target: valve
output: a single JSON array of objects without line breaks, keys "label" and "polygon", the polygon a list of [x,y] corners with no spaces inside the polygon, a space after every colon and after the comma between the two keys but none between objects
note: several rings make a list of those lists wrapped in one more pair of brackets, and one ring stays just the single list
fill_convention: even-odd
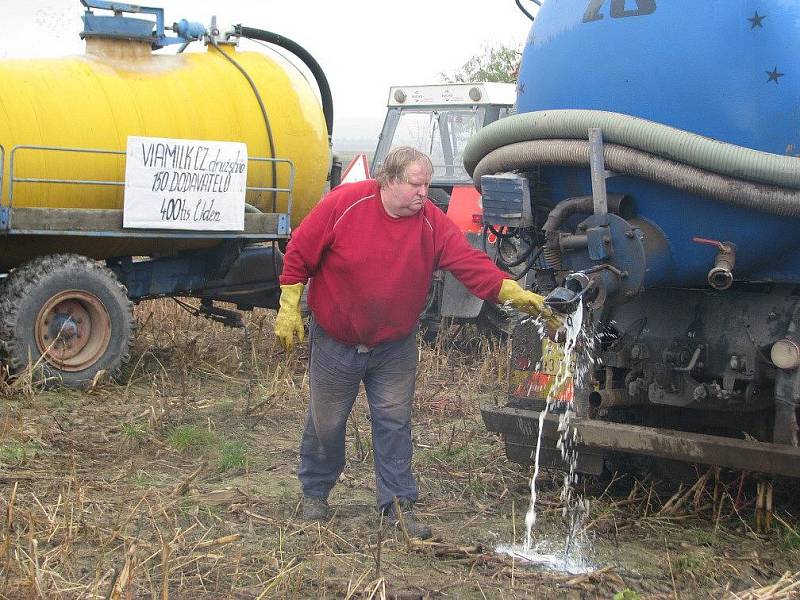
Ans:
[{"label": "valve", "polygon": [[731,287],[734,281],[732,271],[735,264],[735,246],[729,242],[724,242],[698,237],[693,237],[692,241],[696,243],[713,246],[719,249],[715,261],[714,267],[708,272],[707,279],[710,286],[718,290],[725,290]]}]

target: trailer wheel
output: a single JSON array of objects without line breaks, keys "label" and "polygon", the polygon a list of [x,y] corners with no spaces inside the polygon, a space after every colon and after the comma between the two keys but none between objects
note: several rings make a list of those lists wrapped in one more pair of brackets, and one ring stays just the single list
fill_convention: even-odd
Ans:
[{"label": "trailer wheel", "polygon": [[0,334],[11,371],[18,373],[31,366],[36,379],[50,384],[60,383],[69,387],[80,387],[90,383],[102,369],[114,378],[119,375],[120,368],[128,356],[133,334],[133,311],[125,288],[109,269],[90,259],[77,255],[51,255],[38,258],[14,270],[7,279],[0,301]]}]

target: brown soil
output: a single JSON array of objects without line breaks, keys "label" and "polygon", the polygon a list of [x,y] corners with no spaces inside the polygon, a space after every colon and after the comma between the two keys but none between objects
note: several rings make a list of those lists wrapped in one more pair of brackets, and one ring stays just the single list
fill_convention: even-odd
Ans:
[{"label": "brown soil", "polygon": [[[484,431],[478,409],[482,403],[503,403],[508,347],[476,336],[470,328],[446,330],[434,347],[423,346],[414,421],[415,459],[421,494],[418,513],[434,527],[434,542],[409,541],[393,524],[381,525],[374,507],[374,483],[366,402],[358,400],[349,428],[347,467],[330,500],[336,515],[325,525],[302,523],[298,510],[300,494],[295,472],[307,390],[305,349],[287,356],[273,343],[270,312],[251,314],[245,330],[230,330],[187,315],[167,300],[140,305],[136,350],[121,384],[101,382],[89,391],[41,390],[26,377],[2,381],[0,405],[0,598],[625,598],[800,598],[800,521],[787,503],[796,487],[776,488],[777,515],[767,533],[755,533],[750,478],[725,480],[712,473],[691,489],[669,490],[630,475],[582,484],[592,501],[585,525],[595,571],[579,576],[539,569],[494,552],[496,546],[522,540],[530,470],[506,461],[501,440]],[[535,539],[561,540],[560,474],[544,474]]]}]

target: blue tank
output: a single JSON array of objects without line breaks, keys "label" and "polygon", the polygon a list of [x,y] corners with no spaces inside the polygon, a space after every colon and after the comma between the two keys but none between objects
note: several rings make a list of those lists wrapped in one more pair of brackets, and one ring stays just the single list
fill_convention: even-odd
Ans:
[{"label": "blue tank", "polygon": [[[556,109],[592,109],[632,115],[747,148],[780,155],[800,157],[800,1],[786,0],[552,0],[543,3],[524,47],[518,85],[518,113]],[[649,263],[645,285],[703,285],[717,250],[691,241],[696,237],[730,241],[737,247],[735,279],[753,281],[800,282],[800,244],[796,243],[800,220],[737,207],[642,179],[624,176],[607,179],[608,191],[626,194],[633,202],[634,214],[656,225],[663,232],[669,247],[668,258]],[[553,167],[543,171],[553,200],[592,193],[588,169]]]},{"label": "blue tank", "polygon": [[[501,225],[533,259],[504,260],[507,267],[525,265],[526,284],[543,294],[549,307],[568,315],[582,302],[596,336],[594,366],[568,400],[583,426],[605,429],[594,448],[800,476],[800,241],[800,0],[544,0],[524,48],[518,85],[517,113],[479,131],[464,150],[465,165],[482,192],[486,232]],[[547,365],[558,357],[549,344],[540,348],[534,326],[523,322],[513,333],[512,368],[511,407],[483,410],[488,428],[505,434],[509,457],[524,463],[535,450],[520,432],[537,431],[543,406],[550,405]],[[692,440],[699,432],[720,451],[700,451]],[[763,462],[747,464],[747,453],[763,451]],[[599,152],[597,129],[603,130],[604,155]],[[766,444],[746,444],[743,436]],[[601,420],[616,422],[606,430]]]}]

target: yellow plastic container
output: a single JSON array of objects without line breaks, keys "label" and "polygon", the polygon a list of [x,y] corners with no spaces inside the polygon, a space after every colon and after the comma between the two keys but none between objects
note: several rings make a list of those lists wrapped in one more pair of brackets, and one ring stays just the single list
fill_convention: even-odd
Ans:
[{"label": "yellow plastic container", "polygon": [[[240,142],[247,143],[249,157],[271,157],[266,127],[258,102],[246,78],[221,54],[220,49],[234,58],[253,79],[262,97],[271,126],[276,157],[293,161],[295,168],[292,225],[296,226],[323,194],[331,160],[324,118],[317,95],[299,71],[279,57],[274,59],[257,52],[239,52],[232,45],[209,46],[206,52],[170,55],[152,54],[148,45],[139,42],[93,39],[87,41],[87,55],[60,59],[0,61],[0,143],[6,150],[2,194],[3,204],[8,204],[10,150],[18,145],[124,150],[129,135]],[[124,181],[124,157],[21,150],[15,158],[15,177]],[[123,188],[82,185],[15,183],[12,202],[15,207],[92,208],[123,208]],[[272,169],[264,163],[249,162],[248,187],[289,187],[289,169],[279,165],[277,185],[272,180]],[[248,192],[246,201],[265,212],[273,212],[271,192]],[[286,194],[277,194],[277,212],[286,212]]]}]

